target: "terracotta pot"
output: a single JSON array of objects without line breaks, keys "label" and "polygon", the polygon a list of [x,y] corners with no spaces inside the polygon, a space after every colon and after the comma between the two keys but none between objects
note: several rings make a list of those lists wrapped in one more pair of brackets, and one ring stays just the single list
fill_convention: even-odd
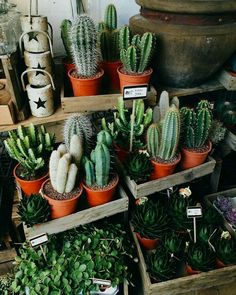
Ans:
[{"label": "terracotta pot", "polygon": [[42,184],[48,177],[48,172],[44,175],[38,179],[32,180],[25,180],[19,177],[16,172],[20,164],[17,164],[14,169],[13,172],[13,174],[17,182],[22,190],[26,196],[30,196],[32,194],[38,194],[40,190]]},{"label": "terracotta pot", "polygon": [[160,163],[153,160],[151,160],[151,163],[153,167],[153,171],[150,177],[151,180],[153,180],[164,177],[171,175],[174,171],[178,163],[180,162],[181,158],[181,154],[179,153],[178,157],[175,162],[167,163]]},{"label": "terracotta pot", "polygon": [[69,78],[72,85],[74,96],[84,96],[95,95],[99,94],[101,85],[101,82],[104,74],[104,70],[102,69],[100,69],[100,70],[95,77],[91,78],[87,78],[83,79],[79,78],[76,78],[71,75],[74,70],[75,69],[71,69],[68,73]]},{"label": "terracotta pot", "polygon": [[208,155],[212,148],[212,143],[209,141],[207,150],[203,152],[199,152],[190,150],[183,148],[181,150],[181,156],[182,154],[180,165],[182,170],[189,169],[195,167],[204,163]]},{"label": "terracotta pot", "polygon": [[187,274],[192,275],[201,273],[201,271],[196,270],[192,269],[192,267],[190,265],[186,264],[185,266],[186,272]]},{"label": "terracotta pot", "polygon": [[119,75],[120,83],[120,90],[122,94],[123,92],[123,88],[127,86],[145,85],[149,84],[150,79],[153,71],[152,68],[150,68],[142,74],[133,75],[129,74],[122,73],[123,66],[122,68],[122,66],[117,69]]},{"label": "terracotta pot", "polygon": [[72,62],[71,63],[68,59],[68,57],[67,59],[66,57],[62,59],[62,62],[64,69],[66,77],[68,78],[68,72],[76,67],[75,66]]},{"label": "terracotta pot", "polygon": [[142,247],[147,250],[152,250],[156,248],[160,240],[159,238],[155,239],[151,239],[145,238],[140,236],[140,234],[136,232],[137,233],[135,233]]},{"label": "terracotta pot", "polygon": [[100,64],[101,67],[104,71],[104,84],[110,93],[111,92],[116,92],[120,90],[120,83],[119,76],[117,70],[122,64],[121,61],[115,61],[111,62],[105,61],[101,61]]},{"label": "terracotta pot", "polygon": [[128,156],[129,156],[130,152],[128,150],[122,149],[119,145],[115,144],[114,145],[114,149],[117,156],[121,163],[123,163]]},{"label": "terracotta pot", "polygon": [[88,203],[90,207],[92,207],[104,204],[109,202],[112,200],[113,196],[115,193],[117,185],[118,185],[119,179],[118,174],[117,176],[116,174],[114,183],[108,187],[104,189],[98,190],[100,189],[94,190],[84,184],[86,183],[83,183],[83,186],[85,190],[87,198]]},{"label": "terracotta pot", "polygon": [[78,194],[71,198],[66,200],[57,200],[53,199],[49,196],[44,193],[44,187],[47,182],[50,182],[50,179],[48,179],[42,184],[41,191],[41,192],[44,198],[47,199],[50,206],[51,215],[51,219],[55,219],[72,214],[72,213],[76,212],[78,200],[81,195],[83,191],[82,185],[80,186],[80,190]]},{"label": "terracotta pot", "polygon": [[216,259],[216,267],[217,269],[222,268],[227,266],[224,262],[217,258]]}]

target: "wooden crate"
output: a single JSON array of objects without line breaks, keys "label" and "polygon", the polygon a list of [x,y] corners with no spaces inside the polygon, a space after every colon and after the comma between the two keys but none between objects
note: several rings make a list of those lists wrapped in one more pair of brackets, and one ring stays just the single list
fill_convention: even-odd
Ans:
[{"label": "wooden crate", "polygon": [[[236,197],[236,188],[234,188],[227,190],[218,192],[213,194],[207,195],[204,198],[204,202],[205,200],[206,204],[214,208],[219,212],[221,211],[217,210],[213,204],[213,201],[220,195],[231,198]],[[222,215],[223,223],[224,227],[229,231],[234,238],[236,238],[236,230],[234,230],[228,221]]]},{"label": "wooden crate", "polygon": [[28,227],[24,226],[25,235],[28,238],[42,234],[42,233],[53,234],[59,233],[91,222],[123,212],[128,211],[128,207],[129,201],[127,196],[124,190],[120,186],[117,194],[118,198],[108,203],[98,206],[79,211],[73,214],[57,219],[52,220],[41,224],[36,225],[32,227]]},{"label": "wooden crate", "polygon": [[232,73],[226,70],[222,70],[219,75],[218,78],[219,82],[228,90],[236,90],[236,74],[234,75],[232,75]]},{"label": "wooden crate", "polygon": [[[213,295],[227,295],[224,291],[231,283],[234,283],[234,288],[232,284],[232,293],[226,293],[231,295],[236,294],[236,265],[214,270],[207,272],[203,272],[199,274],[188,276],[181,277],[163,282],[156,283],[152,283],[149,276],[147,272],[147,266],[140,246],[137,238],[133,231],[132,232],[133,238],[136,246],[139,260],[139,268],[141,276],[143,288],[143,293],[138,294],[153,295],[155,294],[160,295],[195,295],[200,294]],[[218,291],[222,289],[222,293]]]},{"label": "wooden crate", "polygon": [[6,79],[0,79],[0,125],[7,125],[14,124],[16,120],[15,118],[14,107],[13,101],[11,100],[10,93],[8,89],[7,83]]},{"label": "wooden crate", "polygon": [[124,180],[129,189],[135,198],[138,198],[150,195],[156,192],[184,183],[189,182],[195,179],[212,173],[214,169],[216,162],[212,157],[208,157],[207,161],[203,164],[193,168],[178,172],[166,177],[161,178],[156,180],[152,180],[141,184],[137,184],[134,180],[131,180],[129,176],[124,176]]}]

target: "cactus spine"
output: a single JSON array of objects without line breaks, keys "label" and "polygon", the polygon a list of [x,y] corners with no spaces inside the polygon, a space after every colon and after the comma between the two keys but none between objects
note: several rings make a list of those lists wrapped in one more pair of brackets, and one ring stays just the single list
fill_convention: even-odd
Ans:
[{"label": "cactus spine", "polygon": [[61,27],[61,36],[66,53],[69,60],[72,60],[71,51],[71,45],[70,32],[72,24],[70,20],[66,19],[64,19],[61,24],[60,29]]},{"label": "cactus spine", "polygon": [[98,64],[97,41],[97,34],[94,22],[90,17],[84,14],[85,15],[79,15],[71,27],[71,50],[72,56],[76,69],[77,73],[79,77],[84,77],[84,78],[93,76],[97,73],[98,69]]}]

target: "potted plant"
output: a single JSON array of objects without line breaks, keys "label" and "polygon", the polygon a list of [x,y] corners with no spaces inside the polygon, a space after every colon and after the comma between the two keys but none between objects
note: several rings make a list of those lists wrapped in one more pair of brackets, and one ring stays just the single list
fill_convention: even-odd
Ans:
[{"label": "potted plant", "polygon": [[24,193],[28,196],[38,193],[42,184],[48,176],[48,168],[47,166],[50,153],[53,149],[55,141],[55,135],[47,133],[45,127],[42,125],[38,127],[31,124],[27,127],[19,126],[16,130],[8,132],[9,137],[4,142],[6,148],[10,156],[18,162],[14,169],[13,173],[16,180],[19,185]]},{"label": "potted plant", "polygon": [[191,109],[183,106],[180,110],[181,117],[182,131],[182,144],[183,146],[181,150],[182,157],[180,165],[182,169],[188,169],[200,165],[205,162],[208,155],[211,150],[212,146],[211,142],[209,140],[209,134],[212,122],[212,111],[211,113],[209,102],[205,100],[201,100],[198,104],[196,109]]},{"label": "potted plant", "polygon": [[173,256],[178,260],[182,260],[183,259],[186,246],[186,237],[177,233],[174,231],[170,232],[172,233],[166,233],[164,236],[163,240],[163,244],[168,253]]},{"label": "potted plant", "polygon": [[77,96],[95,95],[99,93],[100,89],[101,81],[104,73],[103,69],[99,69],[98,65],[97,42],[97,34],[94,22],[88,15],[82,14],[84,15],[79,15],[73,23],[70,30],[71,48],[72,56],[75,69],[71,69],[68,73],[72,86],[74,95]]},{"label": "potted plant", "polygon": [[100,131],[97,136],[97,143],[95,149],[91,151],[90,157],[84,157],[84,164],[85,178],[83,182],[83,186],[85,190],[87,197],[88,202],[91,207],[107,203],[107,202],[111,201],[115,193],[119,180],[118,174],[114,172],[113,166],[111,162],[111,153],[110,149],[112,144],[112,139],[110,133],[105,131]]},{"label": "potted plant", "polygon": [[156,248],[161,237],[169,230],[170,226],[170,219],[164,206],[160,204],[160,202],[155,203],[147,198],[142,198],[135,206],[131,215],[131,222],[134,232],[135,232],[140,243],[145,249],[150,250]]},{"label": "potted plant", "polygon": [[119,78],[117,70],[121,63],[119,53],[119,29],[117,29],[117,13],[116,8],[114,4],[109,4],[106,8],[104,16],[104,21],[99,24],[99,28],[98,32],[100,49],[102,60],[99,62],[104,71],[104,84],[108,90],[114,92],[118,91],[120,87],[119,82]]},{"label": "potted plant", "polygon": [[122,63],[122,66],[118,68],[118,72],[120,81],[120,89],[122,94],[125,86],[145,85],[149,84],[150,78],[153,71],[152,68],[149,67],[153,51],[155,44],[155,39],[154,34],[148,32],[144,33],[142,37],[139,35],[134,35],[131,41],[131,35],[130,30],[128,26],[125,26],[120,29],[119,41],[120,47],[120,59]]}]

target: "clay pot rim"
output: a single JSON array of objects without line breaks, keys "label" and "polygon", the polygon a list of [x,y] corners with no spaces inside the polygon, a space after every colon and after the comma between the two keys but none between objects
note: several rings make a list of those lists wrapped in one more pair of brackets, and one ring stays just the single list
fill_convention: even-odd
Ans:
[{"label": "clay pot rim", "polygon": [[85,189],[86,190],[90,192],[106,192],[110,190],[114,187],[116,187],[119,181],[119,177],[117,173],[116,173],[114,177],[114,184],[110,186],[108,185],[106,188],[102,189],[93,189],[87,186],[86,185],[84,180],[82,181],[82,185]]},{"label": "clay pot rim", "polygon": [[83,78],[77,78],[72,76],[71,73],[77,69],[73,68],[69,70],[68,73],[69,78],[73,80],[80,81],[89,81],[96,80],[100,78],[104,75],[104,70],[101,68],[98,69],[98,71],[95,76],[91,77]]},{"label": "clay pot rim", "polygon": [[165,167],[163,166],[169,166],[176,165],[180,162],[181,158],[181,154],[182,153],[178,152],[176,161],[172,162],[163,163],[158,161],[153,160],[155,159],[150,159],[151,163],[155,165],[161,166]]},{"label": "clay pot rim", "polygon": [[80,192],[76,195],[73,197],[69,199],[60,200],[54,199],[44,193],[43,189],[46,183],[50,181],[50,178],[49,178],[45,180],[42,185],[40,191],[40,195],[41,193],[42,197],[48,200],[51,200],[56,203],[64,203],[71,202],[71,201],[76,199],[80,197],[83,191],[83,188],[80,182],[79,186],[80,188]]},{"label": "clay pot rim", "polygon": [[144,240],[151,241],[159,241],[160,239],[160,237],[152,238],[146,238],[141,236],[140,233],[134,230],[134,233],[142,239]]},{"label": "clay pot rim", "polygon": [[[202,271],[193,269],[186,261],[186,265],[185,265],[187,273],[190,274],[195,275],[193,274],[197,275],[201,273],[202,273]],[[190,272],[187,271],[188,269],[189,271]]]},{"label": "clay pot rim", "polygon": [[122,75],[134,77],[138,77],[143,76],[143,77],[151,75],[153,73],[153,69],[150,67],[146,69],[143,73],[136,73],[134,74],[124,73],[121,71],[124,67],[122,64],[121,66],[117,68],[118,73]]},{"label": "clay pot rim", "polygon": [[20,179],[21,182],[30,183],[28,182],[32,183],[36,181],[42,180],[44,178],[49,175],[49,174],[48,170],[43,176],[40,176],[40,178],[37,178],[33,180],[26,180],[17,175],[16,171],[19,166],[21,166],[21,164],[19,163],[17,163],[13,170],[13,174],[16,179]]},{"label": "clay pot rim", "polygon": [[208,146],[208,149],[207,150],[203,152],[197,151],[193,149],[193,150],[183,147],[181,147],[181,151],[182,149],[185,153],[190,154],[194,153],[197,154],[204,154],[204,155],[209,153],[211,151],[212,147],[212,143],[211,141],[207,141],[209,142],[204,146]]},{"label": "clay pot rim", "polygon": [[108,64],[118,64],[122,65],[122,62],[119,60],[117,60],[111,61],[102,60],[99,62],[102,66],[103,63]]}]

